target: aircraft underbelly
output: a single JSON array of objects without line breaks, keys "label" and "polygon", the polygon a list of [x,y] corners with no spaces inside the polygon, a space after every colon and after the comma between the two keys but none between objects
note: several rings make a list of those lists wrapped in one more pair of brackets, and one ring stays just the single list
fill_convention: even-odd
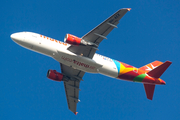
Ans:
[{"label": "aircraft underbelly", "polygon": [[[118,72],[114,63],[112,59],[107,59],[107,56],[106,59],[101,57],[96,54],[94,55],[93,59],[92,59],[78,55],[77,55],[73,53],[68,50],[67,49],[68,46],[66,46],[59,44],[50,45],[50,43],[49,41],[45,41],[40,40],[41,38],[37,38],[36,40],[32,41],[29,43],[32,47],[27,49],[29,49],[45,55],[52,57],[59,62],[75,69],[81,70],[85,72],[94,73],[99,73],[110,77],[117,78],[118,74]],[[39,40],[41,41],[40,43]],[[37,40],[38,39],[38,42]]]},{"label": "aircraft underbelly", "polygon": [[81,70],[85,72],[94,73],[99,73],[110,77],[117,78],[118,74],[118,71],[112,59],[96,54],[94,55],[93,59],[92,59],[78,55],[77,55],[73,53],[68,50],[67,49],[68,46],[65,46],[61,44],[58,44],[50,45],[50,41],[46,41],[40,40],[43,38],[35,38],[37,39],[31,37],[32,40],[26,40],[32,43],[27,43],[32,45],[32,47],[31,48],[27,48],[29,49],[45,55],[53,57],[53,58],[59,62],[75,69]]},{"label": "aircraft underbelly", "polygon": [[98,71],[99,73],[110,77],[117,78],[118,76],[118,71],[116,66],[112,59],[98,54],[95,54],[93,58],[93,61],[94,59],[97,63],[101,63],[102,65],[102,67],[98,69]]},{"label": "aircraft underbelly", "polygon": [[98,71],[97,70],[102,67],[102,65],[97,63],[93,60],[85,57],[70,53],[68,52],[70,51],[61,51],[57,50],[57,55],[53,56],[53,58],[59,62],[75,69],[81,70],[85,72],[94,73],[98,73]]}]

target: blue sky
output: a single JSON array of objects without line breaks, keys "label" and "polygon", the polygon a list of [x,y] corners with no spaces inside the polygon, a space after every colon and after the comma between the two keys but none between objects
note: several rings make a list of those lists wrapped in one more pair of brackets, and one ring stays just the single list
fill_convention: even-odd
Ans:
[{"label": "blue sky", "polygon": [[[1,51],[0,96],[0,120],[29,120],[36,119],[47,120],[52,119],[56,120],[63,119],[133,119],[143,120],[162,119],[168,120],[180,119],[179,115],[180,107],[179,101],[180,85],[179,75],[180,47],[180,1],[176,0],[155,0],[151,1],[135,0],[137,1],[129,0],[124,1],[116,0],[105,1],[103,0],[93,0],[89,1],[81,0],[76,1],[64,0],[37,0],[26,1],[20,0],[13,1],[11,0],[1,1],[0,13],[1,17],[0,22],[0,30],[1,42],[0,47]],[[48,69],[55,69],[60,72],[59,63],[53,59],[43,55],[30,51],[19,46],[10,39],[10,35],[15,32],[28,31],[35,32],[63,41],[65,34],[68,33],[81,37],[119,9],[128,7],[133,9],[121,19],[118,29],[114,29],[108,36],[108,40],[104,40],[100,45],[98,53],[129,64],[138,67],[140,67],[155,60],[165,61],[168,60],[174,62],[161,77],[167,84],[164,86],[156,86],[153,101],[148,100],[145,94],[143,85],[138,83],[133,83],[110,78],[99,74],[92,74],[86,73],[80,85],[81,90],[79,94],[80,103],[78,103],[77,111],[80,113],[76,116],[68,110],[63,83],[54,82],[45,77]]]}]

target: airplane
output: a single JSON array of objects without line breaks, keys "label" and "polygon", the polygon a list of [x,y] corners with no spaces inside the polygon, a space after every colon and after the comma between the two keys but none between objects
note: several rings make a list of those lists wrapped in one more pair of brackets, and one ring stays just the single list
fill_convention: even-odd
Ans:
[{"label": "airplane", "polygon": [[131,10],[131,8],[124,8],[119,10],[112,15],[96,27],[82,37],[80,38],[70,34],[66,34],[63,42],[57,40],[43,35],[31,32],[19,32],[15,33],[10,36],[13,41],[19,45],[30,50],[43,54],[47,56],[51,57],[60,63],[61,73],[60,73],[55,70],[49,69],[47,73],[47,78],[58,82],[63,81],[65,90],[68,107],[70,111],[77,115],[77,110],[76,112],[77,104],[79,101],[79,92],[80,90],[79,85],[82,80],[83,82],[83,77],[86,72],[91,73],[98,73],[114,78],[134,82],[138,82],[143,84],[145,89],[146,97],[151,100],[153,99],[154,90],[156,85],[164,85],[167,83],[159,78],[171,64],[173,62],[167,61],[165,62],[155,61],[142,67],[138,68],[96,53],[97,50],[100,43],[103,39],[107,39],[107,35],[115,28],[116,28],[120,20],[127,12]]}]

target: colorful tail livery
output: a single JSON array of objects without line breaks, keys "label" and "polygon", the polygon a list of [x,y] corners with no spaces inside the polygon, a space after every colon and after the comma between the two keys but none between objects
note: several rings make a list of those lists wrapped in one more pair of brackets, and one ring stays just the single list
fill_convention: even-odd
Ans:
[{"label": "colorful tail livery", "polygon": [[148,64],[140,68],[139,69],[143,71],[148,72],[162,64],[164,63],[159,61],[155,61],[153,62]]},{"label": "colorful tail livery", "polygon": [[[160,77],[171,64],[173,62],[167,61],[166,62],[162,64],[162,63],[158,66],[147,73],[147,75],[148,75],[156,79],[160,79]],[[144,84],[144,86],[147,98],[151,100],[153,99],[154,90],[155,88],[155,84]],[[166,84],[165,81],[164,84]]]},{"label": "colorful tail livery", "polygon": [[129,80],[127,81],[138,82],[143,83],[144,85],[145,90],[147,98],[151,100],[152,100],[155,87],[155,85],[164,85],[166,84],[160,77],[170,65],[171,63],[170,61],[166,61],[165,63],[159,61],[155,61],[140,68],[139,69],[127,64],[123,63],[124,62],[119,62],[114,60],[115,63],[118,69],[118,74],[119,72],[118,79]]}]

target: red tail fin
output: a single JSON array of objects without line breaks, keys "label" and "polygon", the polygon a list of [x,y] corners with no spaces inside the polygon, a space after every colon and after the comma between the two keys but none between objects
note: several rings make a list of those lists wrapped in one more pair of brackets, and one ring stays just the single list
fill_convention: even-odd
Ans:
[{"label": "red tail fin", "polygon": [[162,64],[164,63],[159,61],[155,61],[153,62],[148,64],[138,69],[145,71],[146,73],[157,67]]},{"label": "red tail fin", "polygon": [[151,100],[153,99],[154,89],[155,89],[155,85],[148,84],[144,84],[144,86],[147,98]]},{"label": "red tail fin", "polygon": [[173,62],[167,61],[166,62],[155,68],[147,73],[148,75],[155,78],[159,78],[171,64]]}]

